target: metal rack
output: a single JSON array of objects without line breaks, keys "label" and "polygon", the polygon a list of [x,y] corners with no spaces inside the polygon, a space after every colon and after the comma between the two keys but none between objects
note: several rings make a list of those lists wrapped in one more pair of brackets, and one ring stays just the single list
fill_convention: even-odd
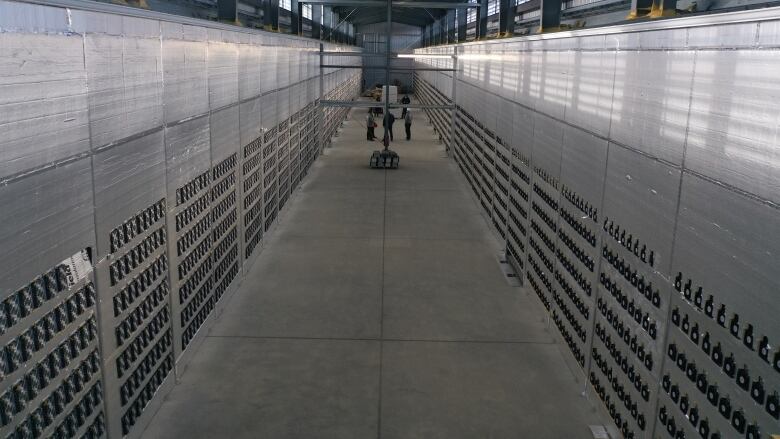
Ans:
[{"label": "metal rack", "polygon": [[[89,10],[94,4],[76,1],[48,5],[0,1],[0,15],[19,17],[20,28],[0,34],[0,39],[25,43],[31,50],[18,54],[21,66],[30,61],[43,66],[32,75],[21,71],[18,86],[31,119],[18,124],[22,142],[2,146],[12,154],[28,154],[0,173],[3,231],[0,313],[0,432],[6,437],[139,437],[222,308],[262,249],[262,242],[277,220],[277,211],[296,189],[324,142],[319,124],[338,125],[345,112],[335,112],[321,122],[319,102],[323,94],[349,99],[358,93],[359,71],[329,71],[323,90],[313,67],[317,44],[307,40],[109,5],[100,14]],[[45,104],[47,91],[39,85],[41,77],[59,85],[71,115],[63,129],[60,115],[52,118]],[[249,67],[272,65],[276,84]],[[71,82],[58,70],[65,65],[69,73],[83,79]],[[354,50],[329,44],[328,50]],[[280,125],[276,113],[287,114]],[[105,23],[122,23],[116,30]]]},{"label": "metal rack", "polygon": [[[712,154],[730,134],[725,130],[706,131],[717,116],[702,110],[713,94],[727,93],[740,105],[755,105],[759,95],[736,93],[773,68],[748,73],[742,69],[758,46],[768,50],[774,29],[766,24],[774,13],[768,10],[611,27],[490,42],[417,49],[418,63],[427,67],[442,66],[441,54],[455,53],[459,67],[455,73],[419,71],[414,88],[424,105],[456,105],[452,138],[445,137],[451,126],[432,108],[429,116],[506,247],[506,257],[542,302],[588,393],[601,400],[617,435],[634,438],[735,437],[766,438],[779,430],[780,354],[773,342],[780,329],[772,318],[778,311],[770,298],[779,285],[764,276],[772,271],[761,254],[780,248],[777,239],[758,239],[757,229],[773,230],[779,227],[776,203],[761,185],[739,179],[738,174],[763,165],[704,157],[703,146]],[[685,67],[686,75],[643,86],[627,65],[637,68]],[[693,68],[717,58],[722,69],[741,72],[727,91],[710,88],[711,72]],[[757,140],[742,142],[730,139],[735,158],[741,147],[763,152],[769,146]],[[689,97],[679,109],[667,100],[657,100],[659,92]],[[737,113],[730,113],[728,125],[750,123]],[[691,111],[690,122],[673,116]],[[725,28],[741,30],[728,36],[721,33]],[[687,143],[674,137],[687,131]],[[626,44],[612,45],[611,38],[620,38]],[[450,92],[457,81],[457,97]],[[652,113],[637,111],[652,106]]]}]

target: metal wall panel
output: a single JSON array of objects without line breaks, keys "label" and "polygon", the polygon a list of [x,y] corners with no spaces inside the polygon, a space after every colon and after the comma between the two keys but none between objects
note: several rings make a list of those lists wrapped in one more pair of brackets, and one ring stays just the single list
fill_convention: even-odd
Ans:
[{"label": "metal wall panel", "polygon": [[[706,296],[712,294],[717,304],[725,304],[730,318],[733,313],[739,314],[744,321],[741,326],[751,325],[756,329],[756,340],[762,335],[780,335],[780,323],[775,317],[780,311],[775,292],[780,291],[780,280],[774,275],[780,268],[780,259],[774,257],[780,250],[780,217],[776,208],[748,198],[696,177],[685,175],[683,182],[672,274],[683,273],[683,285],[691,278],[694,292],[701,285]],[[779,341],[770,340],[774,347]],[[757,314],[756,309],[766,311]]]},{"label": "metal wall panel", "polygon": [[764,48],[776,47],[780,46],[780,21],[765,21],[760,24],[758,31],[757,47]]},{"label": "metal wall panel", "polygon": [[692,48],[700,49],[707,48],[722,48],[727,49],[751,47],[755,45],[758,32],[758,27],[757,23],[741,23],[718,26],[701,27],[688,29],[687,47]]},{"label": "metal wall panel", "polygon": [[0,140],[0,178],[18,174],[63,160],[89,150],[89,128],[86,81],[83,44],[82,37],[74,35],[21,34],[2,32],[0,36],[0,87]]},{"label": "metal wall panel", "polygon": [[290,83],[290,72],[289,59],[290,49],[286,47],[276,47],[276,83],[278,88],[287,87]]},{"label": "metal wall panel", "polygon": [[[165,385],[170,387],[174,360],[171,334],[167,247],[166,210],[166,171],[163,130],[97,152],[93,159],[93,176],[95,187],[95,214],[97,242],[96,282],[98,290],[99,326],[104,366],[108,431],[113,435],[139,434],[150,417],[146,409],[147,402]],[[150,377],[159,371],[159,382],[151,382]],[[148,386],[149,396],[142,396]]]},{"label": "metal wall panel", "polygon": [[522,65],[518,67],[523,70],[519,78],[518,90],[516,96],[517,102],[530,108],[535,108],[537,103],[541,97],[541,88],[540,71],[542,58],[543,54],[538,51],[521,52]]},{"label": "metal wall panel", "polygon": [[691,111],[687,140],[686,168],[776,203],[780,203],[780,151],[777,147],[777,131],[780,124],[780,112],[776,111],[776,104],[780,98],[780,86],[775,78],[780,74],[780,65],[777,61],[780,51],[743,50],[739,51],[697,51]]},{"label": "metal wall panel", "polygon": [[[776,140],[776,69],[779,26],[771,10],[753,14],[739,13],[520,38],[500,43],[470,43],[454,47],[461,53],[454,157],[491,219],[502,211],[490,199],[504,165],[492,163],[486,151],[496,95],[503,97],[496,129],[501,129],[504,113],[511,110],[513,155],[509,213],[507,253],[519,262],[527,281],[549,312],[564,342],[579,361],[585,351],[589,381],[624,437],[710,437],[763,437],[777,431],[780,355],[773,337],[780,331],[774,318],[778,243]],[[517,259],[522,220],[515,220],[522,210],[524,163],[534,170],[529,204],[527,250]],[[429,72],[418,75],[425,100],[435,103],[446,74]],[[591,318],[586,309],[595,315],[593,342],[580,343],[578,328]],[[583,298],[582,267],[589,262],[600,269],[584,271],[586,280],[598,284],[589,298]],[[487,61],[501,47],[501,87],[493,79],[498,64]],[[416,53],[437,53],[452,47],[418,49]],[[516,79],[513,95],[504,84]]]},{"label": "metal wall panel", "polygon": [[174,346],[177,363],[202,326],[214,304],[210,294],[211,289],[210,280],[213,267],[210,255],[211,248],[210,191],[211,177],[210,173],[211,165],[209,118],[204,116],[166,128],[166,152],[168,199],[168,233],[171,238],[168,244],[170,257]]},{"label": "metal wall panel", "polygon": [[621,229],[631,233],[635,239],[648,244],[648,251],[652,249],[654,253],[653,271],[669,280],[672,239],[675,224],[676,206],[679,191],[680,177],[679,170],[621,147],[612,145],[610,149],[604,200],[604,220],[608,219]]},{"label": "metal wall panel", "polygon": [[[179,124],[167,127],[165,131],[165,139],[168,186],[168,198],[175,200],[176,196],[175,189],[183,186],[195,177],[206,171],[211,166],[210,155],[210,142],[209,117],[200,117]],[[174,206],[169,206],[170,210]]]},{"label": "metal wall panel", "polygon": [[42,32],[63,33],[71,30],[71,23],[68,18],[68,11],[62,8],[58,8],[32,4],[7,1],[0,1],[0,27],[3,31],[39,33]]},{"label": "metal wall panel", "polygon": [[[0,302],[1,315],[21,318],[6,327],[0,345],[13,363],[0,387],[1,430],[4,437],[139,437],[174,383],[174,368],[180,372],[214,316],[241,279],[244,224],[255,225],[253,239],[275,224],[276,204],[270,217],[263,216],[263,178],[248,181],[264,156],[285,156],[287,178],[278,179],[273,165],[273,184],[284,183],[286,198],[317,155],[323,130],[313,129],[313,114],[319,114],[319,69],[310,69],[311,80],[296,84],[309,60],[287,48],[285,84],[276,83],[278,63],[273,55],[268,70],[264,55],[278,50],[262,43],[299,47],[298,39],[274,37],[251,30],[232,32],[215,23],[185,24],[175,17],[161,15],[159,19],[134,17],[131,9],[111,14],[0,1],[0,139],[1,264],[0,288],[7,293]],[[348,100],[358,94],[359,71],[334,70],[328,79],[334,96]],[[293,112],[298,115],[287,132],[286,150],[277,150],[276,130],[272,141],[264,145],[263,114],[273,129]],[[16,414],[7,411],[9,398],[19,399],[23,390],[30,401]],[[346,115],[346,110],[330,112],[325,124],[333,129]],[[40,363],[59,359],[62,368],[41,376]],[[242,183],[253,183],[247,196],[259,196],[259,203],[243,203]],[[255,205],[259,221],[243,221]]]},{"label": "metal wall panel", "polygon": [[262,71],[262,48],[257,44],[239,44],[238,71],[239,100],[242,101],[253,97],[258,96],[262,93],[262,81],[261,77]]},{"label": "metal wall panel", "polygon": [[264,96],[263,97],[262,116],[261,120],[263,129],[268,130],[275,127],[282,120],[278,113],[278,97],[276,93],[272,93]]},{"label": "metal wall panel", "polygon": [[[261,87],[263,94],[276,89],[279,87],[277,80],[277,48],[270,45],[263,45],[261,49]],[[265,41],[269,38],[264,38],[263,44],[270,44],[270,41]]]},{"label": "metal wall panel", "polygon": [[96,261],[104,259],[111,251],[110,235],[112,230],[134,214],[141,211],[148,206],[166,197],[165,182],[166,176],[163,131],[158,131],[96,153],[93,161],[95,192],[95,217],[97,241]]},{"label": "metal wall panel", "polygon": [[522,155],[529,158],[532,156],[534,136],[534,112],[523,107],[518,106],[513,109],[513,133],[512,137],[513,147],[517,149]]},{"label": "metal wall panel", "polygon": [[604,137],[608,136],[612,108],[615,65],[615,57],[607,52],[575,51],[570,59],[572,72],[568,78],[565,121]]},{"label": "metal wall panel", "polygon": [[618,142],[678,165],[682,163],[683,151],[694,65],[694,51],[664,52],[622,52],[617,53],[616,65],[614,99],[612,106],[612,121],[610,137]]},{"label": "metal wall panel", "polygon": [[563,148],[561,162],[561,172],[560,177],[562,185],[572,188],[576,188],[577,195],[595,208],[600,209],[607,159],[607,141],[576,128],[567,126],[563,134]]},{"label": "metal wall panel", "polygon": [[246,145],[262,135],[262,125],[261,121],[262,109],[264,101],[264,97],[257,97],[252,99],[245,101],[240,104],[239,115],[240,120],[239,125],[239,141],[240,145]]},{"label": "metal wall panel", "polygon": [[534,132],[532,152],[531,155],[533,159],[535,169],[540,168],[546,173],[556,179],[560,176],[561,153],[563,141],[564,125],[560,122],[538,113],[534,113]]},{"label": "metal wall panel", "polygon": [[0,258],[3,270],[0,274],[0,289],[10,292],[50,267],[55,266],[64,259],[88,247],[94,248],[94,220],[92,216],[93,194],[89,159],[81,159],[0,187],[0,217],[1,221],[0,239],[3,243]]},{"label": "metal wall panel", "polygon": [[239,119],[239,106],[236,105],[211,113],[209,126],[212,158],[212,163],[216,164],[222,161],[228,157],[238,152],[240,140]]},{"label": "metal wall panel", "polygon": [[96,148],[160,126],[163,122],[162,99],[162,69],[161,48],[159,38],[133,38],[109,36],[98,34],[88,34],[85,38],[85,54],[89,94],[89,107],[92,147]]},{"label": "metal wall panel", "polygon": [[224,306],[226,302],[223,298],[233,292],[237,286],[242,265],[242,248],[239,237],[241,235],[239,201],[242,194],[239,185],[240,174],[239,170],[240,156],[239,106],[235,105],[211,114],[210,124],[211,142],[211,197],[212,248],[212,255],[214,270],[212,285],[213,299],[218,309]]},{"label": "metal wall panel", "polygon": [[[207,46],[205,42],[205,32],[198,32],[189,26],[167,23],[162,23],[162,51],[164,76],[163,89],[165,116],[165,122],[170,123],[206,113],[209,109],[209,93],[207,67]],[[185,36],[196,39],[187,40]]]},{"label": "metal wall panel", "polygon": [[552,51],[548,50],[543,52],[539,69],[540,95],[535,107],[539,111],[552,117],[560,119],[564,118],[564,113],[567,102],[567,89],[573,63],[573,53],[568,51]]},{"label": "metal wall panel", "polygon": [[233,43],[227,43],[221,42],[224,36],[220,33],[210,37],[207,50],[208,56],[208,78],[209,98],[210,108],[214,110],[237,102],[239,97],[238,82],[238,45]]}]

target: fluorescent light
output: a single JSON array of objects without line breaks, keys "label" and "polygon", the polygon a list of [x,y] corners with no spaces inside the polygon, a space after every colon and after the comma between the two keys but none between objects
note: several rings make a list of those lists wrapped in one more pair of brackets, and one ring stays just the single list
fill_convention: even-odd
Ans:
[{"label": "fluorescent light", "polygon": [[416,58],[414,59],[420,58],[424,59],[425,58],[453,58],[455,55],[430,54],[399,54],[398,53],[397,58]]}]

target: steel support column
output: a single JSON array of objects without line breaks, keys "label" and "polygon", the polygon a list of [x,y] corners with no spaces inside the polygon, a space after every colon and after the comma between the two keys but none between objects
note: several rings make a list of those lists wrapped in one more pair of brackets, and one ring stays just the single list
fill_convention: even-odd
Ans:
[{"label": "steel support column", "polygon": [[312,38],[318,40],[321,38],[321,29],[322,9],[323,7],[319,5],[312,5],[312,13],[311,28]]},{"label": "steel support column", "polygon": [[[479,3],[461,2],[454,3],[452,2],[434,2],[413,0],[411,1],[400,0],[398,1],[393,1],[393,6],[403,8],[434,9],[449,9],[474,8],[479,7]],[[342,6],[361,7],[368,8],[373,7],[377,8],[385,6],[386,0],[300,0],[305,3],[327,5],[332,7],[337,6]]]},{"label": "steel support column", "polygon": [[279,21],[279,4],[278,0],[266,0],[264,4],[265,4],[265,8],[263,20],[263,23],[266,30],[277,31],[279,27],[278,25]]},{"label": "steel support column", "polygon": [[448,43],[456,43],[456,10],[449,10],[446,15],[447,19],[447,37]]},{"label": "steel support column", "polygon": [[322,35],[321,39],[324,41],[328,41],[331,36],[331,12],[330,8],[326,6],[322,6],[322,12],[323,16],[322,27],[321,31]]},{"label": "steel support column", "polygon": [[516,11],[515,0],[500,0],[500,10],[499,33],[500,36],[512,36],[514,32],[514,26]]},{"label": "steel support column", "polygon": [[541,0],[540,11],[540,25],[539,32],[545,32],[556,31],[560,29],[561,8],[562,0]]},{"label": "steel support column", "polygon": [[[390,61],[392,45],[391,46],[392,32],[392,2],[388,0],[387,5],[386,38],[385,57],[385,88],[383,89],[384,109],[383,118],[386,118],[390,109],[389,101],[390,71]],[[384,137],[383,135],[384,150],[388,151],[390,142],[389,135],[389,124],[384,124]]]},{"label": "steel support column", "polygon": [[329,39],[330,41],[338,43],[338,28],[337,24],[339,23],[339,18],[337,13],[331,7],[331,15],[330,13],[331,21],[329,27],[329,35],[330,33]]},{"label": "steel support column", "polygon": [[461,10],[457,16],[457,27],[456,42],[462,42],[466,41],[467,29],[467,20],[468,10]]},{"label": "steel support column", "polygon": [[653,0],[631,0],[631,7],[629,15],[628,14],[627,19],[633,19],[645,16],[649,14],[652,8],[653,4]]},{"label": "steel support column", "polygon": [[435,45],[433,29],[433,24],[432,24],[428,26],[430,46]]},{"label": "steel support column", "polygon": [[[450,111],[450,119],[451,129],[450,144],[445,145],[445,152],[449,153],[450,148],[455,131],[456,120],[457,102],[457,80],[458,58],[455,56],[452,58],[452,65],[453,69],[451,87],[451,102],[453,107]],[[457,46],[453,46],[452,49],[454,55],[456,55],[458,48]]]},{"label": "steel support column", "polygon": [[481,39],[485,38],[487,29],[488,2],[488,0],[480,0],[480,5],[477,11],[477,15],[476,19],[477,23],[477,39]]},{"label": "steel support column", "polygon": [[677,0],[653,0],[651,10],[649,16],[653,18],[666,17],[671,17],[676,15],[676,10]]},{"label": "steel support column", "polygon": [[237,0],[218,0],[217,3],[218,13],[218,17],[219,21],[234,23],[237,21]]},{"label": "steel support column", "polygon": [[291,5],[290,16],[290,33],[294,35],[299,35],[301,31],[301,25],[300,25],[302,14],[302,6],[304,5],[297,0],[290,0]]}]

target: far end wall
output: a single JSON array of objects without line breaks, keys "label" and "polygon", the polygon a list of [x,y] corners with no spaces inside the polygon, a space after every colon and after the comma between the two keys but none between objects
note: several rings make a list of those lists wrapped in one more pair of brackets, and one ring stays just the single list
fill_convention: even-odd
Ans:
[{"label": "far end wall", "polygon": [[[356,44],[364,48],[364,52],[375,53],[386,53],[386,23],[376,23],[356,27]],[[392,23],[391,51],[412,53],[415,48],[421,47],[422,32],[420,28],[399,23]],[[385,71],[380,69],[363,69],[363,90],[385,82]],[[413,88],[413,72],[391,72],[390,83],[395,84],[397,80],[401,86],[401,93],[405,89],[411,93]],[[393,66],[410,68],[414,66],[413,59],[399,59],[393,61]],[[364,59],[364,65],[373,66],[384,66],[385,60],[380,57]]]}]

